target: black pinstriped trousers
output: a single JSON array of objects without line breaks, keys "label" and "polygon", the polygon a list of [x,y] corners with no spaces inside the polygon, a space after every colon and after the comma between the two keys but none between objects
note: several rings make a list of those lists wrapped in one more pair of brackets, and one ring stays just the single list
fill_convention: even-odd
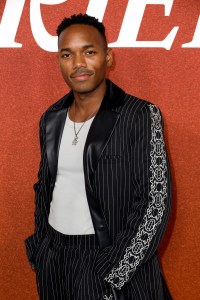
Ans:
[{"label": "black pinstriped trousers", "polygon": [[113,298],[110,286],[94,272],[95,261],[98,255],[99,251],[98,243],[96,239],[95,235],[65,235],[55,230],[49,225],[47,236],[42,240],[36,251],[36,276],[39,298],[42,300],[94,300],[98,299],[107,300],[113,300]]}]

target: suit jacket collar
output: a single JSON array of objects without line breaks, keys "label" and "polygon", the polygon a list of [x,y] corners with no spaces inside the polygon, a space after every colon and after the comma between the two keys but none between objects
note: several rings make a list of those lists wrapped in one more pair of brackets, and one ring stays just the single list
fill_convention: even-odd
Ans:
[{"label": "suit jacket collar", "polygon": [[[93,121],[88,134],[85,145],[83,159],[84,157],[84,170],[86,182],[86,186],[91,192],[93,189],[93,184],[94,172],[97,166],[99,158],[100,158],[103,151],[112,134],[120,116],[118,112],[118,108],[123,105],[125,97],[125,92],[109,80],[107,80],[107,89],[99,110]],[[74,98],[73,93],[72,91],[49,108],[46,113],[46,144],[48,163],[52,177],[53,183],[55,183],[57,171],[59,148],[65,123],[67,112],[69,107],[72,103]]]},{"label": "suit jacket collar", "polygon": [[[126,94],[123,90],[108,79],[106,81],[106,85],[107,87],[105,95],[103,99],[99,110],[110,110],[118,107],[122,105],[123,105],[125,96]],[[74,99],[73,91],[71,90],[70,92],[58,101],[51,106],[50,107],[47,111],[47,112],[54,111],[54,112],[58,110],[69,108],[72,103]]]}]

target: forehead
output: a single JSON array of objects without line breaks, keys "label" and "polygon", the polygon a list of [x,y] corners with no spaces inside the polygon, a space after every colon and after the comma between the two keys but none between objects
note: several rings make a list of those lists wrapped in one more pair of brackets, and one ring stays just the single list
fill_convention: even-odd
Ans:
[{"label": "forehead", "polygon": [[96,47],[101,47],[105,48],[105,42],[103,37],[95,27],[93,26],[82,24],[75,24],[71,25],[62,31],[59,37],[58,42],[58,46],[59,50],[62,48],[70,48],[81,47],[87,44],[89,45],[91,44],[95,46]]}]

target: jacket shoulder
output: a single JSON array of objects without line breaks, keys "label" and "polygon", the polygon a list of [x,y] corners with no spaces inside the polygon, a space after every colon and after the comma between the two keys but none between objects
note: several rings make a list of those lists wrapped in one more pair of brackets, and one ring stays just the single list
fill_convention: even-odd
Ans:
[{"label": "jacket shoulder", "polygon": [[137,104],[142,107],[144,106],[151,105],[155,105],[149,101],[145,99],[140,98],[136,96],[130,94],[126,94],[126,102],[130,102],[131,105],[133,105]]},{"label": "jacket shoulder", "polygon": [[40,118],[40,122],[39,123],[40,127],[43,127],[45,123],[46,118],[46,114],[49,112],[52,112],[57,110],[62,109],[63,105],[64,107],[64,103],[65,103],[68,96],[68,94],[67,94],[61,98],[46,109],[43,113]]},{"label": "jacket shoulder", "polygon": [[46,112],[51,111],[57,110],[62,108],[63,107],[66,100],[69,94],[67,94],[65,95],[57,101],[51,105],[51,106],[47,108]]},{"label": "jacket shoulder", "polygon": [[120,111],[122,118],[126,118],[126,119],[130,126],[135,122],[136,122],[142,118],[146,120],[152,120],[152,118],[157,118],[162,119],[162,114],[158,106],[149,101],[139,98],[133,95],[127,94],[126,95],[124,100],[124,104],[121,108]]},{"label": "jacket shoulder", "polygon": [[64,107],[69,94],[64,95],[62,98],[61,98],[46,109],[42,115],[40,119],[40,123],[41,122],[45,119],[46,113],[55,111],[63,108]]},{"label": "jacket shoulder", "polygon": [[144,99],[142,99],[136,96],[129,94],[126,93],[125,96],[124,104],[124,108],[130,111],[131,109],[131,111],[139,113],[140,112],[146,108],[146,109],[150,107],[150,106],[154,106],[158,108],[156,105],[149,101]]}]

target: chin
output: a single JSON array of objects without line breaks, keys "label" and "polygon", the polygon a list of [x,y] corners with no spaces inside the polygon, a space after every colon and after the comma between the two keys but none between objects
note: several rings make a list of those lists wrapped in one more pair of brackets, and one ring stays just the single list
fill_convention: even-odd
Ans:
[{"label": "chin", "polygon": [[86,94],[91,92],[95,89],[87,89],[81,88],[83,89],[79,88],[73,88],[75,89],[71,89],[76,93],[81,94]]},{"label": "chin", "polygon": [[73,91],[77,93],[83,94],[91,92],[95,90],[96,88],[97,87],[93,86],[82,83],[83,84],[72,85],[70,86]]}]

